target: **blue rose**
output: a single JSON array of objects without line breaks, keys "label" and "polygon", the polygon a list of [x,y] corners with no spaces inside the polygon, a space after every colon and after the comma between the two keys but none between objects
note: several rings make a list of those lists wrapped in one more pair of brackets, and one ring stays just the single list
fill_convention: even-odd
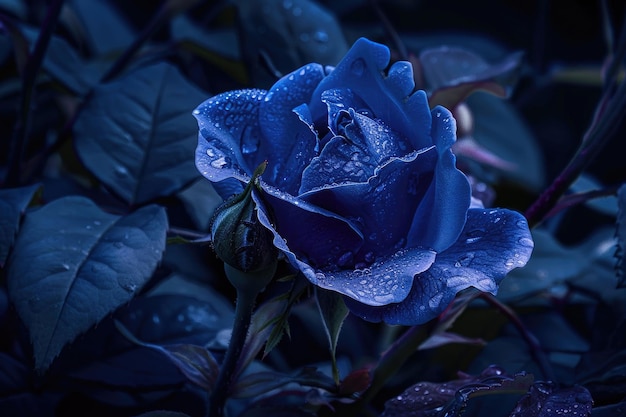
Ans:
[{"label": "blue rose", "polygon": [[534,246],[526,222],[520,214],[509,210],[473,208],[467,177],[455,167],[455,157],[450,149],[455,140],[455,121],[448,110],[440,106],[430,110],[424,91],[415,91],[412,68],[409,62],[396,62],[388,69],[390,54],[388,47],[360,38],[335,68],[325,68],[317,64],[309,64],[283,77],[267,91],[250,89],[227,92],[210,98],[194,111],[199,124],[199,139],[196,155],[197,167],[224,198],[241,191],[256,167],[265,160],[269,163],[260,183],[263,193],[254,193],[259,221],[273,233],[273,243],[302,274],[316,286],[343,294],[351,311],[367,320],[408,325],[426,322],[441,313],[458,292],[471,286],[495,294],[499,282],[511,269],[525,265]]}]

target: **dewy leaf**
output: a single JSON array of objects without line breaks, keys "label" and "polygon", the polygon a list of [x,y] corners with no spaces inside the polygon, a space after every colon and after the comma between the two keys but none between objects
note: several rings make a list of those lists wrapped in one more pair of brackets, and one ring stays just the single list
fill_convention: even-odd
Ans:
[{"label": "dewy leaf", "polygon": [[617,231],[616,229],[617,246],[616,255],[617,258],[616,271],[618,279],[618,288],[626,288],[626,206],[626,184],[621,186],[618,192],[618,212],[616,222]]},{"label": "dewy leaf", "polygon": [[123,335],[132,342],[138,345],[160,352],[166,356],[189,381],[208,392],[212,391],[219,373],[219,365],[211,353],[206,347],[190,344],[177,344],[161,346],[156,344],[146,343],[139,340],[127,329],[118,321],[116,321],[116,326]]},{"label": "dewy leaf", "polygon": [[74,126],[76,149],[81,160],[90,171],[111,190],[129,204],[141,204],[161,196],[168,196],[178,191],[198,177],[193,156],[197,140],[197,125],[190,112],[207,97],[202,91],[190,84],[174,66],[164,63],[141,68],[115,81],[98,86]]},{"label": "dewy leaf", "polygon": [[38,185],[34,185],[26,187],[0,190],[0,212],[3,214],[0,217],[0,268],[3,268],[18,231],[21,217],[39,187]]},{"label": "dewy leaf", "polygon": [[333,376],[336,384],[339,384],[339,372],[337,367],[336,354],[336,346],[343,323],[349,312],[343,300],[343,296],[337,292],[324,290],[320,288],[316,288],[316,300],[323,322],[325,331],[328,338],[332,362]]},{"label": "dewy leaf", "polygon": [[167,226],[167,219],[164,209],[154,205],[144,207],[127,216],[121,217],[103,212],[90,200],[80,197],[66,197],[54,201],[27,215],[9,261],[7,281],[10,298],[14,304],[20,317],[30,332],[35,358],[35,366],[38,371],[45,371],[63,347],[122,304],[128,302],[151,276],[164,252]]},{"label": "dewy leaf", "polygon": [[591,395],[587,389],[581,386],[576,386],[558,389],[553,384],[549,383],[537,382],[531,387],[526,395],[520,399],[516,407],[510,415],[510,417],[554,417],[565,415],[575,417],[589,417],[591,414],[593,402]]},{"label": "dewy leaf", "polygon": [[[252,64],[252,75],[267,74],[268,70],[262,67],[260,55],[265,56],[266,66],[275,67],[281,74],[285,74],[307,63],[314,62],[324,65],[335,65],[343,58],[349,47],[343,35],[342,29],[334,15],[316,2],[308,0],[273,0],[260,2],[255,0],[241,0],[237,2],[241,29],[244,60]],[[276,79],[266,77],[267,81],[272,82]],[[261,86],[258,80],[253,84]]]}]

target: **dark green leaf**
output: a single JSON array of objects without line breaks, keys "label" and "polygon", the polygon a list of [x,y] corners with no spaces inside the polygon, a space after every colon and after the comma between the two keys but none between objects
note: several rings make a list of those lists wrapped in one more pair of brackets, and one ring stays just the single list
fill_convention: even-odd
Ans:
[{"label": "dark green leaf", "polygon": [[256,86],[272,85],[279,73],[268,77],[268,66],[276,70],[281,74],[285,74],[307,63],[314,62],[324,65],[336,65],[349,49],[338,22],[333,15],[317,3],[309,0],[273,0],[260,2],[255,0],[242,0],[237,2],[242,33],[243,57],[252,67],[252,75]]},{"label": "dark green leaf", "polygon": [[138,345],[149,348],[162,353],[173,363],[188,380],[207,392],[212,391],[219,372],[219,365],[209,350],[202,346],[187,344],[178,344],[161,346],[156,344],[146,343],[139,340],[123,326],[120,322],[116,322],[117,329],[128,339],[132,342]]},{"label": "dark green leaf", "polygon": [[166,63],[160,63],[147,67],[141,68],[113,82],[98,86],[74,126],[77,153],[84,164],[97,178],[129,204],[141,204],[158,197],[170,195],[180,190],[198,176],[194,163],[193,154],[197,139],[197,125],[190,112],[207,96],[188,82],[176,68]]},{"label": "dark green leaf", "polygon": [[616,251],[617,262],[616,269],[618,280],[618,288],[626,288],[626,185],[622,185],[618,192],[618,213],[616,223],[617,250]]},{"label": "dark green leaf", "polygon": [[34,349],[36,370],[42,371],[46,369],[64,346],[115,309],[132,298],[151,276],[164,251],[167,220],[164,209],[157,206],[147,206],[127,216],[121,217],[102,212],[91,200],[80,197],[67,197],[54,201],[27,215],[9,261],[8,278],[9,293],[21,319],[29,330]]},{"label": "dark green leaf", "polygon": [[336,292],[323,290],[316,287],[316,299],[317,303],[324,327],[329,343],[329,348],[331,355],[334,382],[339,385],[339,372],[337,367],[336,354],[336,349],[337,343],[341,330],[344,321],[348,315],[349,311],[343,300],[343,296]]},{"label": "dark green leaf", "polygon": [[20,219],[36,192],[40,187],[38,185],[28,186],[28,187],[0,190],[0,212],[3,214],[0,217],[0,268],[4,267],[8,255],[19,229]]}]

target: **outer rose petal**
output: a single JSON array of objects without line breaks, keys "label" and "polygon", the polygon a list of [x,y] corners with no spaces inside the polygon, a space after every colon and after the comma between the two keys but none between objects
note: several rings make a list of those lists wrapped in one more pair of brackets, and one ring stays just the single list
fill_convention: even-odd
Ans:
[{"label": "outer rose petal", "polygon": [[198,144],[195,156],[196,167],[202,175],[214,182],[232,178],[247,182],[253,170],[264,159],[259,159],[257,164],[250,158],[245,158],[242,150],[247,145],[260,140],[261,134],[258,122],[258,114],[260,103],[267,92],[261,90],[238,90],[221,94],[208,99],[197,107],[193,113],[198,122],[199,128]]},{"label": "outer rose petal", "polygon": [[312,114],[316,121],[324,121],[326,117],[326,107],[320,98],[324,91],[338,88],[348,89],[365,102],[377,118],[384,120],[387,125],[411,143],[413,149],[419,149],[433,145],[429,135],[431,123],[430,110],[425,92],[420,90],[411,94],[414,87],[412,67],[407,63],[402,62],[393,64],[387,76],[383,76],[383,70],[388,66],[390,59],[390,50],[385,46],[360,37],[355,43],[338,65],[319,84],[312,97],[310,104]]},{"label": "outer rose petal", "polygon": [[269,166],[267,171],[270,175],[266,180],[272,185],[284,191],[295,194],[299,186],[299,179],[304,168],[315,154],[317,140],[316,136],[293,110],[299,106],[310,101],[312,93],[325,74],[322,66],[318,64],[308,64],[288,74],[275,83],[268,92],[261,104],[259,115],[259,121],[264,140],[261,147],[267,147],[263,152],[267,157]]},{"label": "outer rose petal", "polygon": [[383,321],[389,324],[414,325],[424,323],[439,315],[453,299],[458,292],[471,286],[483,291],[495,294],[499,283],[510,270],[524,266],[530,257],[533,247],[533,241],[525,218],[519,213],[504,209],[470,209],[464,229],[457,242],[445,251],[437,255],[435,262],[428,270],[416,276],[409,296],[403,302],[379,307],[371,307],[346,298],[346,304],[352,312],[366,320],[374,322]]},{"label": "outer rose petal", "polygon": [[471,197],[471,189],[466,176],[456,168],[455,163],[456,159],[450,148],[456,139],[456,127],[455,120],[447,109],[437,106],[433,111],[433,122],[431,135],[435,143],[439,156],[432,183],[415,214],[408,238],[407,246],[422,246],[431,248],[438,252],[443,251],[456,241],[463,228],[465,221],[466,212],[470,205]]},{"label": "outer rose petal", "polygon": [[353,219],[366,238],[365,244],[361,251],[360,260],[354,253],[356,262],[364,262],[363,256],[370,251],[375,256],[384,257],[403,247],[414,248],[421,247],[417,245],[405,245],[407,231],[410,227],[413,214],[424,194],[431,182],[433,169],[437,160],[437,151],[432,147],[420,151],[416,151],[402,158],[392,158],[380,168],[365,183],[349,183],[317,189],[300,196],[300,198],[318,206],[341,215],[346,218]]},{"label": "outer rose petal", "polygon": [[[338,257],[347,252],[357,252],[362,245],[363,236],[349,221],[337,214],[295,198],[266,184],[260,183],[265,192],[262,198],[252,194],[258,206],[258,215],[260,220],[274,235],[274,245],[286,254],[292,265],[300,269],[300,262],[306,262],[317,267],[321,268],[336,264]],[[292,248],[297,248],[298,263]]]}]

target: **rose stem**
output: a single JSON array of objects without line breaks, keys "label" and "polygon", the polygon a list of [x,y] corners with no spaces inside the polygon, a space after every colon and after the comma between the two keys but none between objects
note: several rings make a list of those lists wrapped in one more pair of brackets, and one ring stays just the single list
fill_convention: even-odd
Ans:
[{"label": "rose stem", "polygon": [[234,325],[232,331],[231,337],[226,354],[221,366],[219,375],[214,389],[210,396],[209,417],[219,417],[224,416],[224,407],[231,388],[237,363],[241,355],[247,335],[257,294],[257,291],[244,291],[238,289],[236,303]]},{"label": "rose stem", "polygon": [[27,148],[28,134],[31,112],[31,102],[36,78],[40,69],[51,38],[65,0],[54,0],[48,8],[46,17],[34,47],[32,54],[30,54],[25,64],[22,75],[22,80],[19,110],[17,117],[8,155],[9,166],[6,180],[8,186],[20,186],[22,180],[21,175],[24,155]]},{"label": "rose stem", "polygon": [[623,79],[616,88],[613,87],[617,79],[618,69],[626,53],[626,23],[622,29],[619,42],[615,53],[609,57],[609,63],[606,73],[605,87],[602,95],[597,105],[593,120],[585,133],[578,149],[568,164],[527,210],[525,215],[531,228],[540,223],[556,204],[561,196],[597,155],[614,135],[626,111],[626,83]]},{"label": "rose stem", "polygon": [[499,301],[496,297],[489,293],[481,292],[478,296],[491,305],[498,309],[501,313],[505,315],[518,330],[530,348],[531,354],[539,366],[544,377],[548,380],[557,383],[556,377],[552,367],[545,354],[537,338],[532,333],[523,323],[519,317],[511,308]]}]

